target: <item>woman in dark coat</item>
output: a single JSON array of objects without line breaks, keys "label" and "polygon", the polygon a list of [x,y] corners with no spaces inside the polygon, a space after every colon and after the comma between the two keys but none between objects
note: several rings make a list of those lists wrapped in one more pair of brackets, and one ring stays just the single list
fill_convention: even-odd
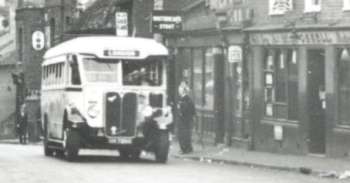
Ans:
[{"label": "woman in dark coat", "polygon": [[178,104],[179,110],[179,118],[180,116],[178,127],[178,137],[181,150],[184,154],[193,152],[192,141],[192,137],[193,119],[195,115],[195,107],[193,102],[189,96],[189,88],[185,82],[182,82],[179,87],[179,93],[180,99]]}]

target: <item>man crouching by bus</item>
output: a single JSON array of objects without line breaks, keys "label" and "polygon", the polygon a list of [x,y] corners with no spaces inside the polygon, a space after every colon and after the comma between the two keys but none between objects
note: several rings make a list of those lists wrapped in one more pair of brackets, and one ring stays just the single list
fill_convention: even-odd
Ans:
[{"label": "man crouching by bus", "polygon": [[164,129],[168,135],[169,131],[169,127],[172,123],[173,117],[172,119],[171,106],[160,109],[154,109],[150,106],[145,103],[145,98],[144,96],[140,96],[140,105],[138,113],[138,118],[141,123],[139,127],[139,130],[143,132],[142,133],[144,137],[144,142],[145,148],[147,151],[151,151],[155,149],[157,145],[157,140],[159,140],[160,131]]},{"label": "man crouching by bus", "polygon": [[23,103],[20,108],[20,112],[19,125],[19,138],[20,144],[26,144],[27,142],[27,129],[28,125],[27,118],[27,108],[25,103]]}]

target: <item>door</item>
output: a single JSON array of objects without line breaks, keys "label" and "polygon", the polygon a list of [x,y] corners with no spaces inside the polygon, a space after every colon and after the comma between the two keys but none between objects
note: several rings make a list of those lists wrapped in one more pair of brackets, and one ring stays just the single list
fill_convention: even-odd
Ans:
[{"label": "door", "polygon": [[308,96],[307,94],[308,100],[308,109],[309,123],[308,127],[309,143],[309,153],[324,154],[325,152],[325,111],[326,107],[325,98],[325,51],[321,49],[316,49],[314,50],[308,50]]}]

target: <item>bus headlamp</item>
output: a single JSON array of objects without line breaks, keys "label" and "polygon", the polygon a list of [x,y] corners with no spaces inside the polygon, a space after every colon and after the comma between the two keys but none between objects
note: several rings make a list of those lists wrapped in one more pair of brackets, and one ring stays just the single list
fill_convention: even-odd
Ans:
[{"label": "bus headlamp", "polygon": [[97,106],[97,102],[89,102],[89,104],[88,108],[87,113],[90,118],[95,118],[99,115],[100,111],[99,111]]}]

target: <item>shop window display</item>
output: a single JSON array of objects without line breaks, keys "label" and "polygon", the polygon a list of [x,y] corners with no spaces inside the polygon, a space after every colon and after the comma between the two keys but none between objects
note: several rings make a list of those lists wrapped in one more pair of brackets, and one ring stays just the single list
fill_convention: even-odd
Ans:
[{"label": "shop window display", "polygon": [[342,125],[350,125],[350,115],[349,111],[350,105],[350,74],[349,69],[350,71],[350,52],[349,48],[344,48],[339,50],[338,69],[338,92],[339,118],[339,123]]},{"label": "shop window display", "polygon": [[298,120],[297,110],[298,88],[297,55],[296,50],[292,49],[267,49],[265,54],[264,63],[264,90],[265,112],[265,116],[271,118],[291,120]]}]

